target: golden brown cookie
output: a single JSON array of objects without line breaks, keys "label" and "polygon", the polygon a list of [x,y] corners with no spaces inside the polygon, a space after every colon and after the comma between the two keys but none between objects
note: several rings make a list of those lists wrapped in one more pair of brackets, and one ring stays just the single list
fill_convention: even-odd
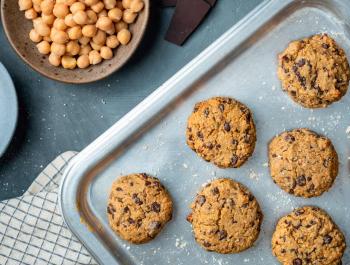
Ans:
[{"label": "golden brown cookie", "polygon": [[219,167],[225,168],[232,167],[236,168],[241,166],[252,154],[255,148],[256,136],[256,131],[252,115],[249,109],[243,104],[238,101],[231,98],[219,97],[215,97],[210,99],[197,103],[194,108],[193,112],[188,119],[187,130],[186,134],[188,146],[204,159],[213,163]]},{"label": "golden brown cookie", "polygon": [[308,198],[320,195],[331,187],[338,173],[338,158],[337,153],[329,139],[321,136],[307,129],[295,129],[283,133],[273,138],[269,145],[269,161],[270,173],[275,183],[281,188],[287,192],[294,195]]},{"label": "golden brown cookie", "polygon": [[316,108],[325,107],[338,100],[346,94],[348,88],[350,76],[349,64],[343,49],[339,47],[335,41],[325,33],[300,40],[294,41],[290,43],[286,50],[279,55],[278,77],[282,82],[283,89],[288,93],[293,100],[305,107],[310,108]]},{"label": "golden brown cookie", "polygon": [[272,238],[272,252],[283,265],[305,265],[309,264],[318,265],[340,265],[342,257],[346,247],[345,239],[343,234],[327,213],[321,209],[316,207],[306,206],[295,210],[291,213],[281,218],[278,222]]},{"label": "golden brown cookie", "polygon": [[225,254],[228,253],[238,253],[252,246],[258,237],[263,217],[260,207],[257,201],[247,188],[231,179],[222,179],[217,179],[206,185],[197,195],[191,206],[192,212],[188,216],[187,220],[192,223],[193,232],[197,243],[207,250]]},{"label": "golden brown cookie", "polygon": [[111,228],[123,239],[136,244],[145,243],[149,241],[155,237],[172,217],[172,201],[169,194],[159,180],[144,173],[124,176],[117,179],[113,184],[110,194],[107,209],[107,214]]}]

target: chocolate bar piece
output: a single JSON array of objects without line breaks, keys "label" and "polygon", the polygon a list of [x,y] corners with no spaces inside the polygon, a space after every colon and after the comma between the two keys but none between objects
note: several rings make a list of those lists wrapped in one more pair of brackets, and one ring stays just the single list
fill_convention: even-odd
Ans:
[{"label": "chocolate bar piece", "polygon": [[182,45],[185,41],[198,26],[204,18],[212,6],[207,1],[203,0],[177,0],[176,8],[169,27],[165,37],[166,40],[173,43],[178,45]]},{"label": "chocolate bar piece", "polygon": [[177,2],[177,0],[160,0],[160,3],[162,7],[175,7]]}]

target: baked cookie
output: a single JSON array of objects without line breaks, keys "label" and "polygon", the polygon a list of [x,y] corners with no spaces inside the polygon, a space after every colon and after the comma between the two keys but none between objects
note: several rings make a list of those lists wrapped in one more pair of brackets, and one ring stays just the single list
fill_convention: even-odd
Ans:
[{"label": "baked cookie", "polygon": [[345,250],[346,245],[344,236],[337,226],[326,212],[319,208],[315,207],[306,206],[295,210],[291,213],[281,218],[278,222],[272,238],[272,252],[283,265],[304,265],[308,264],[319,265],[341,265],[341,259]]},{"label": "baked cookie", "polygon": [[197,243],[207,250],[225,254],[228,253],[238,253],[252,246],[255,241],[258,237],[263,217],[260,207],[257,201],[247,188],[240,184],[230,179],[216,179],[204,187],[197,195],[191,206],[192,211],[186,219],[192,223],[193,232]]},{"label": "baked cookie", "polygon": [[172,217],[172,201],[168,193],[159,180],[144,173],[124,176],[119,178],[113,183],[109,198],[107,209],[107,214],[111,228],[123,239],[136,244],[145,243],[149,241],[155,237]]},{"label": "baked cookie", "polygon": [[283,89],[290,95],[293,100],[305,107],[310,108],[316,108],[325,107],[338,100],[345,95],[349,84],[350,74],[348,61],[344,50],[338,46],[334,40],[326,34],[321,34],[300,40],[294,41],[290,43],[286,50],[279,55],[278,77],[282,82]]},{"label": "baked cookie", "polygon": [[338,156],[331,142],[328,138],[319,136],[318,134],[307,129],[295,129],[283,133],[273,138],[269,145],[269,163],[270,173],[275,183],[281,188],[287,192],[294,195],[308,198],[320,195],[331,187],[338,173]]},{"label": "baked cookie", "polygon": [[255,148],[256,136],[256,131],[252,115],[249,109],[243,104],[231,98],[219,97],[216,97],[197,103],[194,108],[193,112],[188,119],[187,130],[186,134],[188,146],[204,159],[213,163],[219,167],[224,168],[232,167],[236,168],[241,166],[252,154]]}]

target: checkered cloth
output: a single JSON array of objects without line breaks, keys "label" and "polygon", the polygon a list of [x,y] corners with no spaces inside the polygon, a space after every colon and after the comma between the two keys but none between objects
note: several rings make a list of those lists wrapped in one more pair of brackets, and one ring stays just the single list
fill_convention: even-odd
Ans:
[{"label": "checkered cloth", "polygon": [[97,264],[92,258],[87,251],[65,225],[60,213],[58,203],[58,190],[63,172],[69,160],[73,158],[76,152],[66,152],[59,156],[47,166],[25,193],[20,197],[0,202],[0,264],[5,265],[26,264],[30,265],[47,264],[63,265],[76,264]]}]

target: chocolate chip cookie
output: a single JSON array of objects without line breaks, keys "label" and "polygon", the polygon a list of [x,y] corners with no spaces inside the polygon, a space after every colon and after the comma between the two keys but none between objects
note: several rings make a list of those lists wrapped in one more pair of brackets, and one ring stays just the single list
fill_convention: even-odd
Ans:
[{"label": "chocolate chip cookie", "polygon": [[339,166],[337,153],[330,140],[315,133],[307,129],[296,129],[282,133],[276,137],[269,143],[269,161],[270,173],[275,183],[281,188],[287,192],[294,195],[308,198],[320,195],[331,187],[338,173]]},{"label": "chocolate chip cookie", "polygon": [[107,209],[107,214],[111,228],[123,239],[136,244],[145,243],[149,241],[155,237],[172,217],[172,201],[169,194],[159,180],[144,173],[124,176],[119,178],[113,183],[109,198]]},{"label": "chocolate chip cookie", "polygon": [[252,154],[255,148],[256,136],[255,126],[251,112],[245,105],[234,99],[225,97],[216,97],[197,103],[194,108],[193,112],[188,119],[187,130],[186,134],[188,146],[192,149],[205,160],[213,163],[219,167],[224,168],[232,167],[237,168],[241,166]]},{"label": "chocolate chip cookie", "polygon": [[321,209],[316,207],[305,206],[296,210],[280,219],[277,224],[276,229],[272,238],[272,252],[283,265],[302,265],[306,264],[323,265],[341,265],[341,259],[346,247],[345,239],[343,234],[327,213]]},{"label": "chocolate chip cookie", "polygon": [[238,253],[252,246],[255,241],[258,237],[263,217],[260,207],[257,201],[247,188],[240,184],[232,180],[223,178],[215,180],[205,186],[197,195],[191,206],[192,212],[188,215],[187,220],[192,223],[194,235],[197,243],[207,250],[225,254],[228,253]]},{"label": "chocolate chip cookie", "polygon": [[293,100],[305,107],[310,108],[318,108],[325,107],[336,101],[340,100],[346,93],[348,88],[350,76],[349,64],[343,49],[339,47],[335,41],[326,34],[320,34],[307,38],[291,42],[285,51],[279,55],[278,77],[282,82],[283,89],[288,93]]}]

